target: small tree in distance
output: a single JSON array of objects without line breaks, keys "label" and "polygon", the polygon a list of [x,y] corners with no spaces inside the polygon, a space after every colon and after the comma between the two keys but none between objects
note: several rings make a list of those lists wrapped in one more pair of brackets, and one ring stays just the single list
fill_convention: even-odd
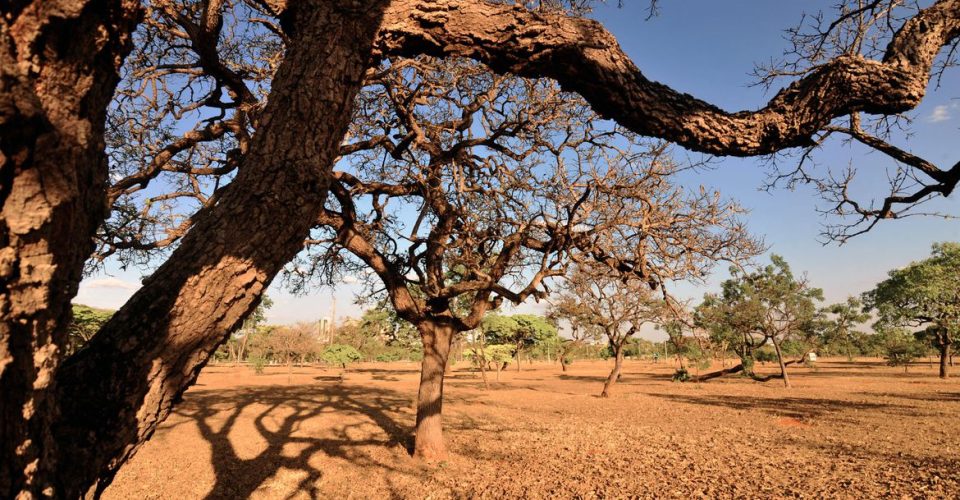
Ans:
[{"label": "small tree in distance", "polygon": [[910,364],[917,358],[923,355],[924,348],[910,332],[903,328],[887,328],[881,327],[877,334],[882,348],[884,357],[890,366],[903,366],[906,373]]},{"label": "small tree in distance", "polygon": [[948,364],[952,345],[960,341],[960,272],[960,243],[939,243],[933,245],[932,256],[922,261],[912,263],[902,268],[890,271],[887,279],[877,284],[874,289],[863,294],[864,301],[868,309],[875,309],[879,315],[878,326],[887,327],[926,328],[919,334],[940,351],[940,378],[948,378]]},{"label": "small tree in distance", "polygon": [[490,348],[494,345],[511,345],[512,358],[516,361],[517,371],[521,370],[521,355],[531,347],[538,344],[551,343],[557,338],[557,328],[542,316],[523,314],[508,316],[493,314],[485,317],[481,325],[484,337],[491,343]]},{"label": "small tree in distance", "polygon": [[89,341],[92,337],[110,318],[113,314],[113,311],[95,308],[84,305],[76,304],[72,304],[72,319],[68,327],[68,341],[66,347],[67,354],[73,354]]},{"label": "small tree in distance", "polygon": [[310,323],[300,323],[290,326],[284,326],[273,329],[265,339],[266,344],[274,360],[282,362],[287,367],[288,379],[292,373],[292,367],[295,362],[303,364],[307,358],[318,351],[319,345],[314,324]]},{"label": "small tree in distance", "polygon": [[363,356],[354,347],[342,344],[334,344],[325,348],[320,355],[322,360],[330,364],[339,365],[345,372],[348,364],[359,361]]},{"label": "small tree in distance", "polygon": [[793,340],[808,346],[816,344],[813,338],[817,333],[818,312],[814,302],[823,300],[822,289],[811,287],[805,278],[796,279],[784,258],[773,254],[771,264],[753,273],[747,273],[737,268],[731,268],[732,277],[722,284],[722,292],[718,295],[708,294],[696,312],[696,321],[699,326],[708,330],[713,338],[727,340],[741,358],[741,364],[736,367],[705,375],[701,379],[710,378],[717,375],[742,371],[759,381],[767,378],[755,376],[752,370],[752,364],[759,349],[769,343],[773,347],[780,369],[780,375],[786,387],[790,387],[786,366],[803,360],[804,356],[790,362],[785,361],[782,347],[784,340]]},{"label": "small tree in distance", "polygon": [[823,317],[820,322],[822,330],[822,343],[826,348],[834,349],[839,353],[846,355],[848,360],[853,360],[854,353],[862,352],[866,344],[866,334],[856,329],[856,325],[861,324],[870,319],[870,315],[863,311],[863,304],[857,297],[849,297],[846,301],[831,305],[821,310]]},{"label": "small tree in distance", "polygon": [[605,266],[588,263],[580,263],[566,280],[563,290],[567,302],[576,300],[580,305],[578,320],[598,328],[607,338],[611,355],[614,359],[614,365],[603,386],[601,397],[608,397],[612,387],[620,378],[624,356],[624,346],[640,329],[644,323],[661,321],[667,309],[663,298],[656,296],[648,283],[638,279],[619,275]]}]

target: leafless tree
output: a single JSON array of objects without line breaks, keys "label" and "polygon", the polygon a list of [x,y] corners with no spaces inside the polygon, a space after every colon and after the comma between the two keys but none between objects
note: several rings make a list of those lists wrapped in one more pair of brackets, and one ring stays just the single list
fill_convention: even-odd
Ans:
[{"label": "leafless tree", "polygon": [[570,357],[576,350],[587,342],[599,339],[604,333],[590,321],[591,317],[590,311],[575,297],[565,294],[556,294],[550,298],[550,305],[547,316],[558,323],[566,322],[568,337],[563,339],[558,349],[557,355],[562,371],[567,371],[567,367],[570,361]]},{"label": "leafless tree", "polygon": [[666,154],[665,145],[642,143],[634,136],[603,125],[580,100],[559,90],[553,83],[492,75],[474,63],[421,59],[389,64],[373,77],[359,99],[358,116],[341,151],[352,152],[333,173],[330,203],[318,219],[318,229],[308,243],[316,246],[292,266],[288,276],[298,285],[312,278],[334,276],[347,270],[368,277],[371,296],[387,295],[400,317],[417,326],[424,345],[414,454],[431,460],[445,456],[441,420],[443,377],[454,335],[479,327],[483,315],[507,300],[516,304],[550,294],[550,279],[564,275],[571,262],[595,259],[654,288],[680,270],[698,266],[698,256],[750,254],[756,246],[737,218],[740,208],[705,190],[691,194],[670,184],[670,176],[679,169]]},{"label": "leafless tree", "polygon": [[620,379],[624,355],[623,348],[632,336],[640,331],[643,324],[660,322],[669,316],[669,308],[665,302],[666,298],[657,294],[647,282],[619,274],[604,266],[588,263],[581,263],[565,280],[563,292],[567,301],[577,301],[580,307],[580,312],[577,316],[577,321],[600,329],[607,338],[614,360],[614,365],[604,384],[600,397],[608,397],[614,384]]}]

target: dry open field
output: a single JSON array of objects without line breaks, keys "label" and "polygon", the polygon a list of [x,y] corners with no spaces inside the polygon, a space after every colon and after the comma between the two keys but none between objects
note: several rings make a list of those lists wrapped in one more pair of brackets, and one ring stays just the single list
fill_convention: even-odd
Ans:
[{"label": "dry open field", "polygon": [[106,491],[107,498],[417,498],[794,497],[960,497],[960,378],[941,382],[927,363],[915,365],[907,375],[876,360],[820,361],[817,368],[793,368],[795,388],[786,391],[778,380],[762,384],[735,377],[697,385],[670,383],[671,364],[627,361],[623,379],[610,399],[597,398],[608,363],[579,361],[563,374],[557,365],[532,365],[517,373],[510,368],[490,392],[461,364],[448,375],[444,413],[450,460],[437,464],[417,463],[407,454],[418,368],[413,363],[363,364],[352,369],[341,384],[334,369],[295,368],[292,378],[281,368],[256,377],[249,368],[208,367],[177,409]]}]

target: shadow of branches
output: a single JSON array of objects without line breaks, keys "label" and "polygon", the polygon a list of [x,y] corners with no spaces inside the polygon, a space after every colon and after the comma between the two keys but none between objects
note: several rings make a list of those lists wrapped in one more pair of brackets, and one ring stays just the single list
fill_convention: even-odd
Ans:
[{"label": "shadow of branches", "polygon": [[[347,460],[360,467],[397,470],[360,449],[372,445],[387,448],[395,446],[409,447],[410,427],[400,424],[401,419],[412,421],[409,395],[387,389],[324,383],[301,386],[269,386],[223,391],[200,391],[192,393],[175,412],[195,423],[202,436],[210,444],[215,483],[205,498],[246,498],[281,469],[306,472],[295,489],[316,499],[319,494],[315,486],[323,473],[310,463],[311,457],[318,453]],[[241,420],[251,420],[253,429],[267,445],[253,457],[242,457],[229,436]],[[324,426],[311,436],[313,426],[304,426],[306,422],[329,413],[336,415],[338,426]],[[377,427],[371,433],[370,424]]]},{"label": "shadow of branches", "polygon": [[894,415],[915,417],[924,415],[914,407],[887,403],[859,402],[814,398],[791,397],[764,398],[745,396],[713,395],[688,395],[659,393],[651,396],[677,402],[707,406],[720,407],[744,411],[761,411],[776,416],[784,416],[802,420],[830,416],[836,419],[842,412],[852,410],[875,410]]}]

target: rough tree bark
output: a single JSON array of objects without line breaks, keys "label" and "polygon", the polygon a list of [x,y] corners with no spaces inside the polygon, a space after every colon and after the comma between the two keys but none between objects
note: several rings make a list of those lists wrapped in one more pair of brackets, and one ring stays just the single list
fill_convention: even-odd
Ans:
[{"label": "rough tree bark", "polygon": [[429,461],[436,461],[446,459],[446,451],[442,431],[442,412],[444,376],[451,344],[454,334],[454,329],[451,325],[432,321],[423,321],[417,325],[423,342],[424,352],[421,368],[421,377],[418,391],[414,456]]},{"label": "rough tree bark", "polygon": [[349,120],[353,98],[360,87],[383,2],[358,8],[317,1],[300,3],[283,19],[291,38],[286,57],[273,82],[271,94],[249,154],[243,160],[237,176],[216,206],[198,216],[194,227],[173,254],[80,353],[65,362],[56,377],[63,416],[53,430],[65,456],[71,457],[57,469],[62,495],[74,498],[94,483],[98,492],[107,486],[117,470],[155,430],[216,349],[256,305],[262,293],[274,276],[301,248],[325,201],[330,171]]},{"label": "rough tree bark", "polygon": [[[283,15],[293,41],[290,56],[274,85],[279,101],[272,98],[257,140],[264,151],[250,156],[220,204],[203,214],[175,254],[75,360],[54,377],[69,299],[74,295],[93,229],[103,216],[102,188],[106,177],[102,133],[105,110],[141,4],[137,1],[13,0],[0,5],[0,241],[0,404],[0,496],[81,493],[104,469],[102,487],[117,468],[155,428],[225,336],[255,304],[262,290],[306,234],[311,209],[322,202],[325,169],[332,163],[380,16],[387,2],[297,2],[294,11],[316,6],[311,24],[297,22],[296,14]],[[509,6],[462,0],[392,0],[389,25],[380,38],[383,51],[398,54],[466,55],[500,70],[553,78],[587,98],[597,110],[635,131],[675,141],[696,150],[720,154],[753,155],[808,143],[810,135],[832,118],[853,112],[892,113],[908,110],[921,100],[935,53],[960,33],[960,0],[941,0],[905,24],[880,63],[851,56],[837,59],[778,94],[763,110],[731,114],[644,78],[608,33],[593,21],[552,17]],[[64,398],[64,418],[52,429],[70,465],[51,477],[56,458],[47,424],[57,415],[53,392]],[[300,78],[320,85],[296,85],[288,81]]]},{"label": "rough tree bark", "polygon": [[522,76],[553,78],[567,90],[581,94],[598,113],[637,133],[673,141],[692,150],[721,155],[749,156],[773,153],[785,148],[811,145],[812,136],[837,117],[860,111],[879,114],[899,114],[915,107],[924,96],[934,61],[941,48],[960,35],[960,0],[942,0],[925,9],[905,23],[888,45],[883,61],[874,61],[858,56],[842,56],[832,60],[779,92],[760,110],[731,113],[659,83],[648,80],[622,50],[615,37],[596,21],[544,12],[534,12],[521,6],[472,0],[392,0],[377,41],[377,49],[386,54],[406,56],[424,53],[437,56],[461,56],[481,61],[497,72],[511,72]]},{"label": "rough tree bark", "polygon": [[0,4],[0,388],[0,497],[53,495],[53,483],[57,475],[57,450],[48,425],[58,414],[53,375],[64,352],[71,299],[76,293],[84,261],[93,250],[92,235],[106,213],[105,194],[107,167],[103,138],[106,109],[118,80],[118,67],[131,48],[130,35],[140,17],[139,1],[44,0],[40,1],[5,1]]}]

